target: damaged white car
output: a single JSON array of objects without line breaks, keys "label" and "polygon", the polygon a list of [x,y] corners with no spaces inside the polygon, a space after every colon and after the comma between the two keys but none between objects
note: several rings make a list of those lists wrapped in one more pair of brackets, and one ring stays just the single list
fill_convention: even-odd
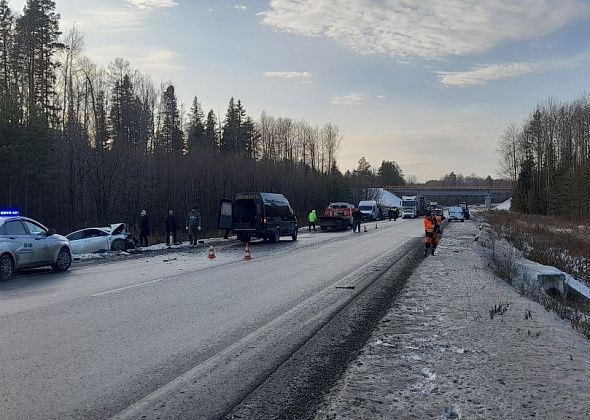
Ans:
[{"label": "damaged white car", "polygon": [[126,251],[135,247],[134,239],[132,235],[126,231],[126,226],[123,222],[117,224],[113,224],[109,227],[87,228],[70,233],[66,237],[70,242],[72,254],[80,254],[111,251]]}]

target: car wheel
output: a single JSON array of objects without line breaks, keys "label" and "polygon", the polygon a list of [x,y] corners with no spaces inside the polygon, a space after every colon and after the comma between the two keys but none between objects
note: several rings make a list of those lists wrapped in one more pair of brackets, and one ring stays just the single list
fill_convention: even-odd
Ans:
[{"label": "car wheel", "polygon": [[0,256],[0,281],[5,281],[9,280],[12,276],[14,272],[15,266],[14,262],[11,256],[7,254]]},{"label": "car wheel", "polygon": [[320,226],[320,230],[322,231],[326,231],[329,229],[325,226]]},{"label": "car wheel", "polygon": [[270,238],[270,241],[273,243],[278,243],[280,240],[280,233],[278,229],[276,229]]},{"label": "car wheel", "polygon": [[72,261],[70,250],[65,247],[60,250],[56,262],[52,266],[53,270],[60,272],[68,270],[70,268]]},{"label": "car wheel", "polygon": [[118,239],[114,241],[111,246],[112,250],[118,252],[125,251],[125,243],[123,240],[119,239]]},{"label": "car wheel", "polygon": [[292,239],[293,241],[297,241],[298,235],[298,230],[296,227],[292,235]]}]

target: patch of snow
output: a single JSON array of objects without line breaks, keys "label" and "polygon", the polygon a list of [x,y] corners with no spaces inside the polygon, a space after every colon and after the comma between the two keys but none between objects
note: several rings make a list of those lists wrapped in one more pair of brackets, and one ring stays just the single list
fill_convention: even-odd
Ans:
[{"label": "patch of snow", "polygon": [[505,211],[509,211],[511,208],[512,197],[502,203],[498,204],[495,209],[498,210]]}]

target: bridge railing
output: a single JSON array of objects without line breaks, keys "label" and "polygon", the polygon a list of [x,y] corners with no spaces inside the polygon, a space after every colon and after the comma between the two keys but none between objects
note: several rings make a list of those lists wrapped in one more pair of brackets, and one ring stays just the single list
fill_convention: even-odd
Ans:
[{"label": "bridge railing", "polygon": [[403,192],[401,191],[412,191],[435,190],[451,190],[455,191],[459,190],[472,191],[479,191],[502,192],[512,192],[512,186],[447,186],[435,185],[431,186],[423,185],[404,185],[402,186],[388,186],[382,187],[386,190]]}]

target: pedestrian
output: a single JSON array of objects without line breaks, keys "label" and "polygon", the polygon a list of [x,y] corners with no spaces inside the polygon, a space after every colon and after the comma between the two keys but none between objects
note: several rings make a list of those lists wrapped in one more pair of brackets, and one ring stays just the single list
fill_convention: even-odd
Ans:
[{"label": "pedestrian", "polygon": [[393,215],[394,221],[398,221],[397,220],[399,216],[399,208],[397,207],[395,207],[393,211]]},{"label": "pedestrian", "polygon": [[[178,226],[175,219],[173,210],[169,210],[169,212],[165,220],[166,242],[167,246],[171,246],[171,244],[177,244],[177,234]],[[171,235],[172,237],[172,243],[171,240]]]},{"label": "pedestrian", "polygon": [[139,228],[140,230],[140,247],[149,247],[148,241],[150,234],[150,220],[145,209],[143,209],[140,214]]},{"label": "pedestrian", "polygon": [[309,225],[308,228],[311,233],[312,226],[315,233],[316,229],[317,219],[316,210],[313,210],[309,213],[308,218]]},{"label": "pedestrian", "polygon": [[384,214],[383,208],[381,207],[379,207],[378,212],[378,218],[379,220],[383,220],[385,219]]},{"label": "pedestrian", "polygon": [[389,209],[388,207],[388,220],[391,221],[392,221],[394,212],[393,210],[394,209],[390,207]]},{"label": "pedestrian", "polygon": [[198,232],[201,231],[201,215],[197,210],[195,205],[188,214],[186,221],[186,229],[188,233],[189,237],[189,241],[191,245],[197,245],[198,241]]},{"label": "pedestrian", "polygon": [[362,214],[360,210],[361,209],[357,207],[354,211],[353,216],[353,232],[356,232],[357,228],[359,233],[361,232]]}]

